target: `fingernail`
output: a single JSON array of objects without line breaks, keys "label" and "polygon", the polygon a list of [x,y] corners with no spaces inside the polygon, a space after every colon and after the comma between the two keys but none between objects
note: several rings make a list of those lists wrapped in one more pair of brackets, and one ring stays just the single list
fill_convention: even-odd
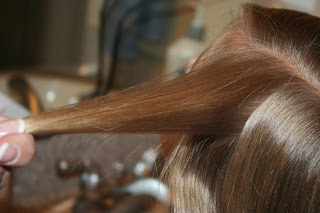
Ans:
[{"label": "fingernail", "polygon": [[7,120],[0,122],[0,137],[1,137],[10,133],[23,133],[25,130],[25,125],[24,120],[20,119],[10,119],[8,120]]},{"label": "fingernail", "polygon": [[0,150],[0,163],[4,165],[9,165],[15,162],[19,157],[20,152],[19,148],[15,145],[7,144],[9,143],[5,143],[1,145]]}]

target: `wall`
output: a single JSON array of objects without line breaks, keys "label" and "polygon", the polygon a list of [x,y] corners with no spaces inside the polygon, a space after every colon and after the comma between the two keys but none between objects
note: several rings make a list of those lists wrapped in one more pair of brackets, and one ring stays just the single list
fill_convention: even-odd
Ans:
[{"label": "wall", "polygon": [[240,9],[242,4],[247,3],[252,3],[252,0],[216,0],[212,1],[208,0],[203,2],[205,3],[207,10],[205,22],[206,27],[205,44],[208,45],[212,44],[222,33],[224,29],[228,26],[234,18],[238,16]]},{"label": "wall", "polygon": [[38,60],[40,65],[49,66],[55,66],[59,67],[64,66],[70,66],[78,64],[80,62],[81,42],[83,34],[83,25],[85,17],[86,0],[45,0],[43,11],[44,16],[42,34],[41,48]]}]

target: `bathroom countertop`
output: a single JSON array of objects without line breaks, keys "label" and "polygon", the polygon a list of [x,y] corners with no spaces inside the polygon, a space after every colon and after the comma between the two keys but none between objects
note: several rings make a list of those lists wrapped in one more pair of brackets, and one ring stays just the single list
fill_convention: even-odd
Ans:
[{"label": "bathroom countertop", "polygon": [[36,197],[50,193],[62,192],[79,186],[79,176],[68,178],[62,178],[56,174],[56,164],[60,159],[73,160],[80,162],[85,159],[89,159],[97,165],[96,168],[99,168],[103,180],[110,178],[114,175],[112,168],[112,164],[117,161],[123,164],[130,171],[140,158],[142,154],[146,149],[158,146],[159,140],[157,135],[119,134],[115,135],[105,134],[77,134],[73,135],[58,135],[36,140],[36,154],[31,164],[23,168],[18,168],[14,170],[13,199],[20,199],[32,197]]}]

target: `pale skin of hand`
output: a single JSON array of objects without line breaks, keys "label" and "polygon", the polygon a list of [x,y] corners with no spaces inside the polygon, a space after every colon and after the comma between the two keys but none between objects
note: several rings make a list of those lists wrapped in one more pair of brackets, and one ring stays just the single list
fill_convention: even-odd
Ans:
[{"label": "pale skin of hand", "polygon": [[[4,153],[2,155],[0,152],[1,157],[0,162],[0,166],[15,167],[21,167],[25,166],[30,163],[34,155],[35,151],[35,144],[33,136],[31,134],[21,133],[10,133],[5,135],[0,138],[0,150],[1,152],[1,147],[5,146],[6,148]],[[0,115],[0,122],[6,121],[10,119],[8,118]]]}]

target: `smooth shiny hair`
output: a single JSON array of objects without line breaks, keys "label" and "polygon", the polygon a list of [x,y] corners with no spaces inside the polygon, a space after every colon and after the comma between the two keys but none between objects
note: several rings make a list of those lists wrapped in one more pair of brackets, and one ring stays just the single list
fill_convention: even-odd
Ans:
[{"label": "smooth shiny hair", "polygon": [[139,87],[87,101],[71,107],[66,107],[26,119],[27,132],[37,134],[90,132],[173,133],[184,134],[167,159],[165,173],[172,196],[173,212],[213,212],[217,213],[238,212],[320,212],[320,54],[320,18],[304,13],[290,10],[265,8],[253,5],[246,5],[241,16],[237,18],[216,43],[203,53],[191,68],[191,72],[168,82]]}]

